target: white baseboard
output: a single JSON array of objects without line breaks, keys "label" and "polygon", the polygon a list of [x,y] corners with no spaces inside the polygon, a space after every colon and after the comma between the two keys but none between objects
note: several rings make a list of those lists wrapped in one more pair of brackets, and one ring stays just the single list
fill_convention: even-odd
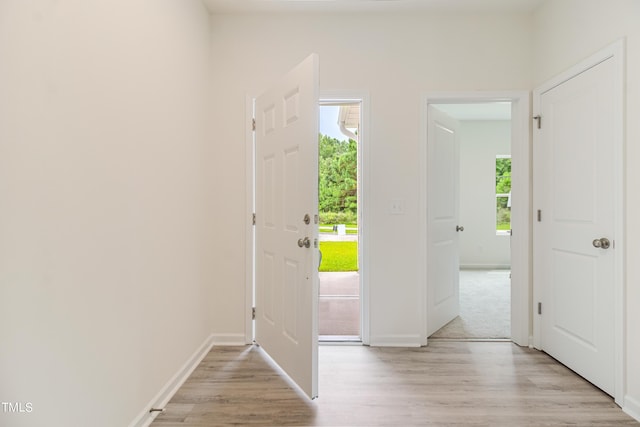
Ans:
[{"label": "white baseboard", "polygon": [[246,339],[244,334],[213,334],[211,338],[212,338],[212,343],[217,346],[242,346],[247,345]]},{"label": "white baseboard", "polygon": [[148,427],[160,412],[149,413],[151,408],[164,408],[173,396],[188,378],[212,348],[214,340],[211,334],[173,377],[164,385],[158,393],[147,405],[141,412],[129,425],[129,427]]},{"label": "white baseboard", "polygon": [[640,421],[640,401],[637,400],[627,395],[624,399],[624,407],[622,408],[624,412],[632,417],[638,421]]},{"label": "white baseboard", "polygon": [[420,335],[416,334],[410,334],[406,335],[371,335],[369,345],[373,347],[421,347],[421,342]]}]

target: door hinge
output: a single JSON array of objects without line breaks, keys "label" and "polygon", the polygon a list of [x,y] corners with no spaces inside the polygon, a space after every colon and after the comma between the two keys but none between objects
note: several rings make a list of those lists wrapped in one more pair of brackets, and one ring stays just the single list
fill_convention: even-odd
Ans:
[{"label": "door hinge", "polygon": [[541,315],[542,313],[542,303],[540,302],[538,302],[538,315]]},{"label": "door hinge", "polygon": [[252,131],[255,131],[256,129],[256,122],[255,118],[252,118]]},{"label": "door hinge", "polygon": [[256,213],[253,213],[252,216],[252,225],[254,225],[255,227],[256,223]]},{"label": "door hinge", "polygon": [[537,121],[537,128],[540,129],[541,129],[542,120],[542,116],[538,115],[536,116],[534,116],[533,119]]},{"label": "door hinge", "polygon": [[254,307],[252,307],[252,320],[255,320],[256,316],[256,308]]},{"label": "door hinge", "polygon": [[542,214],[541,215],[541,210],[537,210],[537,221],[540,222],[541,222]]}]

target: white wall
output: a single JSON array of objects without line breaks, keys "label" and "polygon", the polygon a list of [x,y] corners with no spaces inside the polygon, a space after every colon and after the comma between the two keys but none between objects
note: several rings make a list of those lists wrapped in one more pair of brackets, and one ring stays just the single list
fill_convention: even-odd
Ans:
[{"label": "white wall", "polygon": [[[371,344],[403,343],[419,345],[421,295],[419,247],[417,236],[420,174],[419,167],[420,127],[420,96],[425,91],[519,90],[530,88],[530,17],[518,15],[459,15],[416,13],[408,14],[278,15],[213,15],[213,54],[217,59],[215,69],[216,104],[213,118],[220,147],[225,153],[217,158],[215,169],[222,185],[215,196],[224,202],[225,209],[219,212],[224,226],[218,235],[221,246],[215,257],[220,260],[215,293],[225,297],[214,303],[215,333],[244,338],[245,301],[244,296],[244,237],[238,235],[238,230],[243,230],[247,220],[244,191],[245,167],[245,94],[255,95],[313,51],[320,55],[320,90],[354,90],[370,94],[369,163],[370,214],[369,233],[371,320]],[[406,215],[390,215],[390,203],[395,199],[404,199]]]},{"label": "white wall", "polygon": [[636,219],[640,217],[640,195],[635,186],[640,180],[640,119],[640,33],[640,3],[636,0],[571,0],[555,1],[549,0],[534,14],[534,31],[533,62],[534,82],[536,86],[622,37],[626,38],[626,196],[626,317],[626,376],[628,380],[625,402],[625,410],[631,412],[640,420],[640,366],[637,362],[640,358],[640,266],[637,261],[640,257],[640,225]]},{"label": "white wall", "polygon": [[497,155],[509,155],[511,151],[511,121],[492,120],[490,121],[462,121],[460,131],[460,223],[465,229],[460,235],[460,268],[510,268],[510,237],[506,235],[496,235],[495,163]]},{"label": "white wall", "polygon": [[209,18],[199,1],[171,0],[1,0],[0,9],[0,326],[0,402],[31,402],[32,413],[11,415],[0,411],[0,426],[126,426],[135,419],[165,384],[206,340],[210,333],[210,284],[216,280],[211,258],[213,212],[207,210],[211,181],[207,171],[208,117],[206,103],[210,53]]},{"label": "white wall", "polygon": [[[210,40],[208,19],[199,2],[182,0],[31,0],[0,1],[0,213],[0,401],[33,402],[33,413],[11,416],[0,412],[0,425],[127,425],[212,333],[232,337],[244,337],[245,221],[245,94],[254,95],[313,51],[320,54],[322,90],[356,90],[370,93],[370,270],[372,343],[419,342],[420,286],[417,252],[420,122],[420,92],[430,91],[516,90],[532,88],[620,37],[627,36],[627,186],[640,181],[640,145],[640,87],[640,3],[634,0],[548,0],[532,18],[520,15],[383,14],[282,16],[214,15]],[[627,411],[640,408],[640,336],[640,265],[640,225],[630,219],[640,217],[640,193],[627,191]],[[210,115],[205,102],[209,75],[214,75],[215,104]],[[389,215],[390,201],[405,199],[405,216]],[[209,144],[207,122],[215,128],[216,140]],[[207,67],[211,51],[216,59],[212,74]]]}]

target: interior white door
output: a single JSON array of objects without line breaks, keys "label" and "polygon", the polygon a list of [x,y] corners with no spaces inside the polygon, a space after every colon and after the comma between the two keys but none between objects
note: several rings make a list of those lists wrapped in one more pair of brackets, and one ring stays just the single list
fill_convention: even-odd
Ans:
[{"label": "interior white door", "polygon": [[317,157],[318,137],[318,56],[314,54],[301,63],[256,100],[256,184],[255,188],[256,212],[255,244],[256,258],[256,299],[255,340],[310,398],[317,397],[318,359],[318,251],[317,247],[318,165]]},{"label": "interior white door", "polygon": [[533,127],[539,134],[534,146],[534,204],[537,217],[534,223],[534,285],[539,289],[540,348],[612,396],[615,388],[614,297],[615,218],[614,177],[617,172],[614,153],[614,77],[614,62],[609,59],[546,91],[539,93],[539,114],[542,120],[540,129]]},{"label": "interior white door", "polygon": [[463,231],[459,222],[459,122],[430,105],[427,112],[428,118],[427,138],[428,152],[428,175],[427,270],[427,331],[429,336],[459,315],[459,232]]}]

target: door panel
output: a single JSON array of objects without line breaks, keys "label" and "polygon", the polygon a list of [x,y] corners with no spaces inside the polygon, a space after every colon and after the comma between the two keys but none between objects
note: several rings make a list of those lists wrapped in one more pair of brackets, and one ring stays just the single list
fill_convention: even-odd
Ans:
[{"label": "door panel", "polygon": [[606,249],[594,246],[594,240],[605,238],[611,242],[615,241],[614,183],[616,170],[614,152],[616,146],[610,142],[614,133],[614,60],[609,59],[549,90],[540,94],[540,114],[543,120],[538,142],[534,144],[535,204],[541,211],[541,221],[535,223],[534,246],[536,286],[540,286],[542,305],[540,343],[542,349],[608,393],[613,395],[615,388],[614,245]]},{"label": "door panel", "polygon": [[[569,339],[578,340],[591,347],[595,347],[596,340],[594,332],[595,328],[593,314],[595,307],[595,300],[597,293],[597,284],[595,280],[597,276],[597,257],[557,250],[553,250],[553,273],[555,278],[552,298],[554,310],[553,315],[555,329]],[[569,306],[575,306],[574,310],[568,311],[562,309]]]},{"label": "door panel", "polygon": [[[318,251],[314,244],[318,238],[317,226],[313,220],[317,210],[318,81],[318,55],[312,55],[285,76],[256,100],[256,224],[255,228],[256,274],[256,312],[255,333],[256,341],[301,388],[311,398],[317,397],[318,309]],[[310,218],[307,224],[304,219],[306,214]]]},{"label": "door panel", "polygon": [[429,336],[459,315],[459,237],[456,228],[458,224],[459,214],[459,127],[458,122],[432,106],[428,106],[428,198],[427,297],[427,331]]}]

